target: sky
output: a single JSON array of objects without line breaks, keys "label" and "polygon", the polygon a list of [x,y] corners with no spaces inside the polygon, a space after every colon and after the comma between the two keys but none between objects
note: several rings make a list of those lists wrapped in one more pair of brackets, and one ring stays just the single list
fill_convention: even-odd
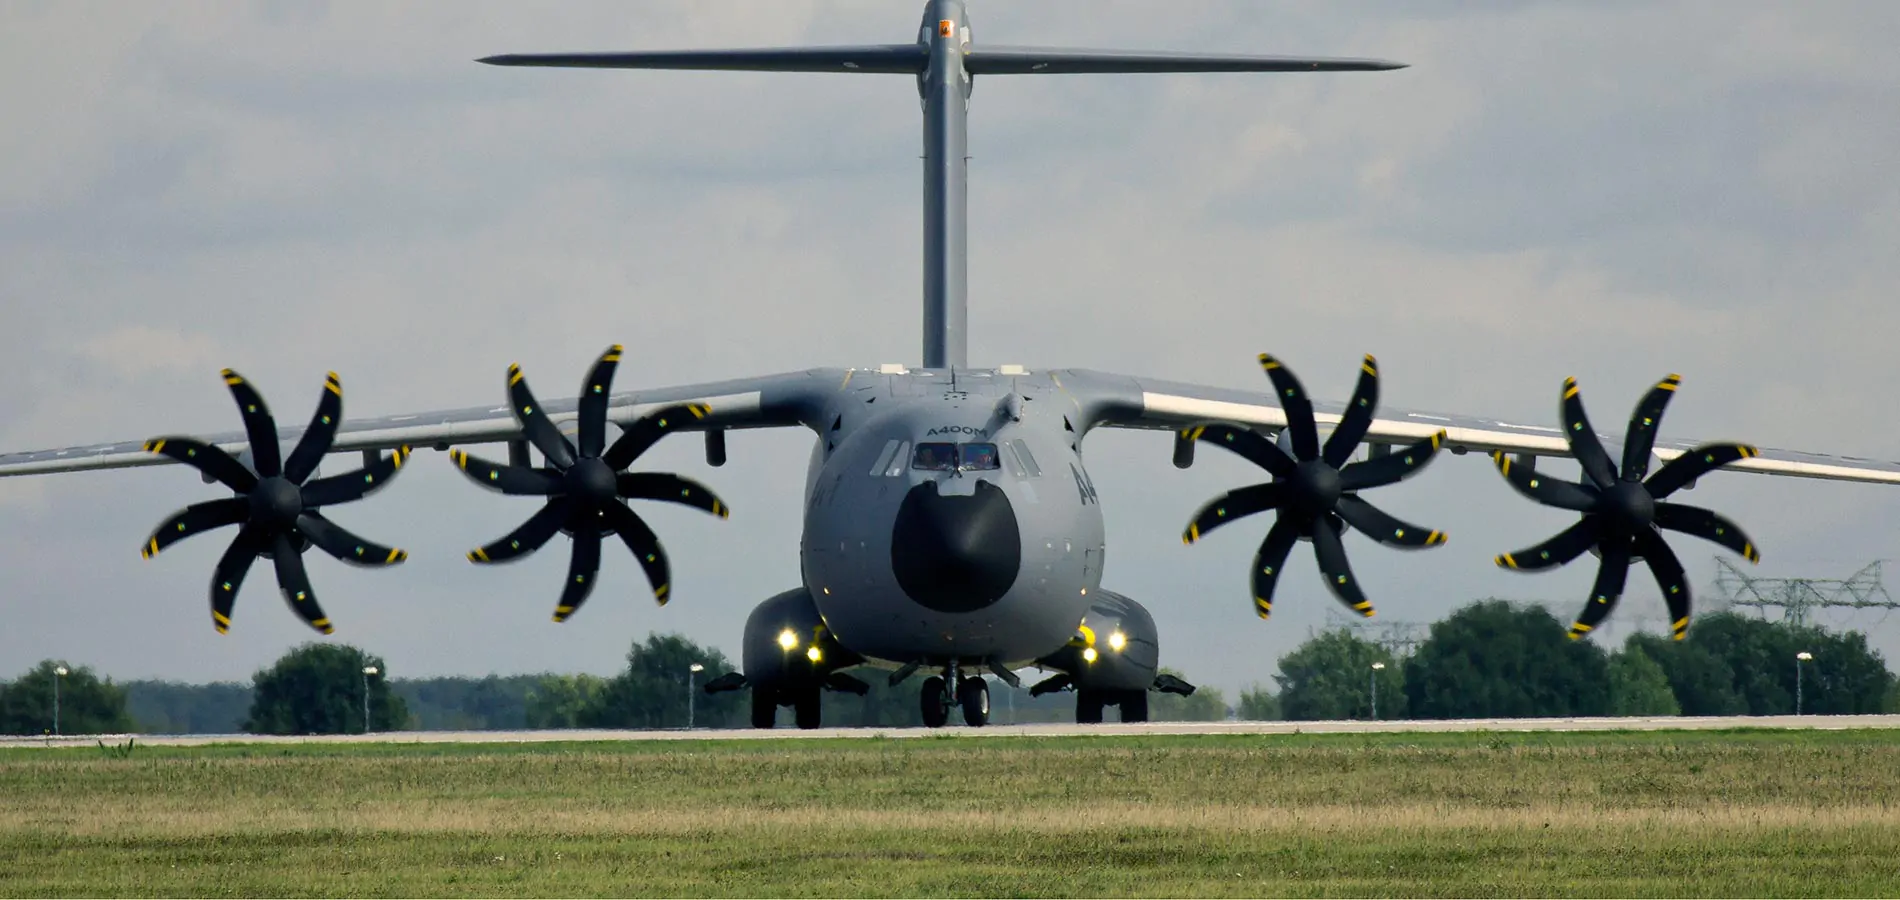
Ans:
[{"label": "sky", "polygon": [[[1347,397],[1363,352],[1379,356],[1386,405],[1552,422],[1563,377],[1577,376],[1599,427],[1617,431],[1641,392],[1667,372],[1685,375],[1662,434],[1879,458],[1898,455],[1891,362],[1899,275],[1900,5],[1888,3],[1291,3],[1043,0],[970,4],[976,42],[1386,57],[1411,64],[1400,72],[1275,75],[982,77],[971,108],[970,362],[1084,368],[1262,390],[1257,353],[1280,355],[1319,397]],[[627,344],[618,386],[664,386],[826,366],[920,361],[920,119],[913,81],[893,76],[505,70],[471,62],[492,53],[910,41],[921,3],[828,2],[117,4],[14,1],[0,12],[0,348],[12,375],[0,397],[0,451],[237,429],[219,368],[233,366],[261,388],[282,422],[307,418],[329,369],[341,373],[348,415],[396,414],[500,401],[507,364],[519,361],[542,396],[565,395],[608,343]],[[799,504],[809,433],[734,433],[727,467],[708,468],[694,439],[667,440],[640,464],[707,481],[735,508],[727,522],[673,507],[645,510],[674,562],[673,602],[656,608],[632,559],[610,552],[595,596],[567,625],[548,622],[567,559],[560,545],[512,566],[476,569],[463,554],[524,520],[532,505],[471,488],[441,454],[423,450],[391,487],[334,518],[413,555],[399,569],[363,572],[312,553],[311,576],[341,640],[385,656],[394,676],[613,670],[649,631],[679,631],[736,659],[745,616],[759,600],[796,585]],[[266,566],[255,570],[222,637],[207,617],[206,582],[230,532],[197,537],[143,562],[137,545],[173,509],[219,495],[182,466],[0,480],[0,678],[56,656],[122,679],[241,680],[314,635],[283,606]],[[1163,663],[1228,691],[1271,678],[1276,660],[1339,613],[1303,547],[1282,582],[1272,621],[1253,617],[1246,572],[1265,518],[1184,548],[1178,533],[1202,501],[1264,476],[1219,452],[1174,470],[1167,434],[1100,431],[1083,444],[1109,529],[1106,586],[1147,604],[1160,626]],[[1479,455],[1441,458],[1421,477],[1370,495],[1385,510],[1452,535],[1445,547],[1405,554],[1350,535],[1347,550],[1383,621],[1430,622],[1481,596],[1550,602],[1563,618],[1582,606],[1594,560],[1536,577],[1496,570],[1491,557],[1552,535],[1570,516],[1524,502]],[[1722,473],[1685,496],[1742,522],[1765,556],[1753,576],[1839,578],[1894,552],[1900,489]],[[1659,592],[1640,568],[1601,642],[1664,626]],[[1900,619],[1834,612],[1822,624],[1866,628],[1891,661],[1900,653]],[[1719,547],[1672,537],[1701,597],[1709,598]]]}]

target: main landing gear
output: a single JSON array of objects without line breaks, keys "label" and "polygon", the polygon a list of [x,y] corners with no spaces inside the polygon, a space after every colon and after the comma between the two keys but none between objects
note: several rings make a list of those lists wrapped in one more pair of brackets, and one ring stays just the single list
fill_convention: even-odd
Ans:
[{"label": "main landing gear", "polygon": [[[934,675],[923,680],[920,696],[920,708],[924,725],[933,728],[943,727],[948,723],[951,705],[961,707],[965,724],[971,727],[982,727],[990,722],[990,702],[988,682],[980,676],[962,676],[958,665],[953,662],[946,666],[942,676]],[[954,694],[949,685],[955,685]]]}]

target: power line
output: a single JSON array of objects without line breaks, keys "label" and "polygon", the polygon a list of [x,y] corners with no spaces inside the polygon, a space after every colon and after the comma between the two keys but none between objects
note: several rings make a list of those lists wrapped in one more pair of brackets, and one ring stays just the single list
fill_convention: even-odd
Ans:
[{"label": "power line", "polygon": [[1362,618],[1350,617],[1329,608],[1327,615],[1328,630],[1345,630],[1362,640],[1381,646],[1395,657],[1410,656],[1428,637],[1431,623],[1389,620],[1372,621]]},{"label": "power line", "polygon": [[1826,608],[1895,610],[1900,606],[1888,593],[1882,580],[1882,560],[1872,561],[1846,579],[1812,578],[1766,578],[1749,576],[1724,558],[1716,557],[1715,604],[1728,608],[1754,608],[1765,620],[1769,609],[1780,609],[1782,621],[1795,626],[1811,625],[1813,611]]}]

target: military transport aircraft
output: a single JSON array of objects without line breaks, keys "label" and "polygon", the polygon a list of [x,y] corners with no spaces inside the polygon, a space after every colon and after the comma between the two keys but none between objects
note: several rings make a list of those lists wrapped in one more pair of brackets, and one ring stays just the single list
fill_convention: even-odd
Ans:
[{"label": "military transport aircraft", "polygon": [[[1581,513],[1579,522],[1540,545],[1496,557],[1504,568],[1539,571],[1595,552],[1599,575],[1571,636],[1586,634],[1612,610],[1634,561],[1644,560],[1661,587],[1679,638],[1689,624],[1689,586],[1659,527],[1706,538],[1755,560],[1752,542],[1723,516],[1666,499],[1716,467],[1811,478],[1900,483],[1900,464],[1756,449],[1738,444],[1693,445],[1656,441],[1656,429],[1679,380],[1668,376],[1641,399],[1624,438],[1601,436],[1586,418],[1577,385],[1566,381],[1560,393],[1560,428],[1376,408],[1380,370],[1369,355],[1347,404],[1315,403],[1279,358],[1259,357],[1271,390],[1255,393],[1083,370],[966,364],[966,114],[976,76],[1130,72],[1331,72],[1401,69],[1382,60],[1056,49],[976,44],[962,0],[928,0],[916,41],[892,45],[496,56],[481,61],[501,66],[877,73],[914,76],[921,94],[924,125],[924,325],[921,364],[819,369],[710,383],[612,393],[619,346],[597,358],[576,400],[539,401],[518,367],[508,369],[505,404],[342,423],[341,382],[331,374],[308,427],[280,429],[251,383],[226,370],[245,430],[204,440],[175,437],[0,456],[0,476],[182,462],[235,495],[188,507],[163,522],[142,546],[146,556],[208,528],[240,525],[209,586],[213,626],[227,630],[240,584],[256,558],[269,558],[288,605],[317,630],[331,632],[300,557],[312,545],[345,562],[378,567],[402,562],[403,551],[356,536],[328,518],[329,507],[362,498],[387,483],[419,445],[442,451],[478,485],[539,502],[524,524],[468,556],[483,566],[525,557],[563,532],[571,540],[571,566],[553,612],[556,622],[575,616],[593,589],[605,536],[614,535],[636,556],[661,604],[672,592],[667,560],[657,538],[625,500],[669,501],[725,516],[726,504],[704,486],[671,474],[627,471],[643,452],[672,431],[701,432],[709,465],[723,465],[727,430],[802,426],[815,434],[805,489],[801,584],[762,602],[745,623],[742,671],[714,680],[709,689],[750,689],[753,725],[771,728],[779,706],[792,706],[799,727],[818,726],[820,690],[864,690],[847,668],[881,667],[893,685],[924,669],[920,702],[926,723],[941,727],[956,707],[970,726],[988,721],[987,672],[1015,685],[1017,668],[1052,672],[1035,690],[1074,689],[1077,721],[1098,722],[1111,704],[1125,721],[1146,719],[1150,690],[1193,690],[1157,672],[1160,635],[1139,602],[1104,588],[1104,516],[1081,452],[1084,437],[1099,427],[1174,431],[1174,465],[1190,466],[1198,442],[1210,442],[1256,463],[1271,477],[1208,502],[1185,527],[1188,543],[1251,513],[1276,512],[1252,566],[1252,608],[1268,616],[1278,574],[1296,543],[1309,542],[1329,590],[1357,613],[1373,615],[1340,544],[1348,527],[1391,547],[1418,549],[1444,544],[1445,534],[1386,514],[1363,493],[1418,473],[1439,451],[1488,451],[1510,485],[1537,502]],[[1586,477],[1579,484],[1538,475],[1537,456],[1574,456]],[[325,453],[361,451],[362,470],[312,479]],[[490,461],[460,448],[505,443],[506,462]],[[1622,443],[1620,466],[1604,446]]]}]

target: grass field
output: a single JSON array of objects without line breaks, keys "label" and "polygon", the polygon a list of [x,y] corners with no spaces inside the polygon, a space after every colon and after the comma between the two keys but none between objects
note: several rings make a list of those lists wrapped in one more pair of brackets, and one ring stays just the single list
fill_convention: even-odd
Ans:
[{"label": "grass field", "polygon": [[0,750],[0,893],[11,895],[1146,895],[1892,895],[1900,891],[1900,732],[1748,732],[1304,735],[1126,738],[847,740],[508,745],[302,745],[146,748],[120,759],[96,750]]}]

